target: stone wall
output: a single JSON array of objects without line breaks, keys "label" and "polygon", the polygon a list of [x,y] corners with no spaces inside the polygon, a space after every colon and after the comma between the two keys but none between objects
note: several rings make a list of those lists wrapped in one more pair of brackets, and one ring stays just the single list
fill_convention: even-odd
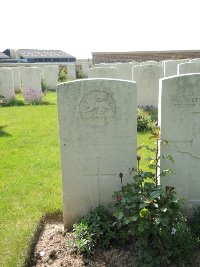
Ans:
[{"label": "stone wall", "polygon": [[92,60],[93,64],[98,64],[103,62],[107,63],[116,62],[129,62],[135,60],[140,62],[150,60],[160,61],[161,60],[175,59],[194,58],[199,58],[200,56],[200,50],[179,50],[181,51],[175,50],[177,51],[149,51],[129,52],[92,52]]}]

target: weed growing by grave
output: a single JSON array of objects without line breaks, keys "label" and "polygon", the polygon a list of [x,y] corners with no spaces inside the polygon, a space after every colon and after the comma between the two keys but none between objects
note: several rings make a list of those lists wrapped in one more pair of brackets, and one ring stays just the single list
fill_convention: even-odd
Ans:
[{"label": "weed growing by grave", "polygon": [[155,130],[157,126],[157,122],[153,120],[152,119],[151,115],[146,111],[141,108],[138,108],[137,111],[137,128],[138,132],[142,132],[153,131]]},{"label": "weed growing by grave", "polygon": [[[141,157],[138,155],[138,163],[137,170],[133,169],[130,171],[133,176],[133,183],[122,186],[121,190],[114,193],[113,197],[115,210],[114,215],[117,221],[115,223],[119,230],[122,230],[123,236],[120,237],[128,240],[135,236],[138,240],[138,265],[142,267],[149,266],[167,266],[172,262],[176,262],[180,267],[189,262],[194,253],[195,242],[190,229],[186,223],[186,217],[183,211],[183,201],[177,197],[174,188],[169,186],[165,187],[159,186],[157,181],[158,181],[159,176],[164,176],[172,170],[164,170],[159,175],[157,171],[159,158],[158,153],[158,143],[167,143],[159,141],[159,133],[157,130],[150,138],[156,138],[157,142],[157,146],[155,149],[155,159],[150,159],[150,167],[153,171],[144,171],[140,170],[140,163]],[[163,157],[173,162],[173,158],[168,155]],[[147,146],[144,147],[147,149],[152,149]]]},{"label": "weed growing by grave", "polygon": [[99,206],[93,211],[88,215],[83,217],[80,221],[79,223],[73,225],[73,234],[75,238],[75,239],[74,243],[69,244],[72,246],[80,252],[84,252],[89,255],[90,254],[94,251],[94,249],[98,247],[105,248],[109,247],[112,241],[114,240],[115,236],[115,228],[113,225],[114,221],[114,217],[108,213],[104,207],[103,206]]}]

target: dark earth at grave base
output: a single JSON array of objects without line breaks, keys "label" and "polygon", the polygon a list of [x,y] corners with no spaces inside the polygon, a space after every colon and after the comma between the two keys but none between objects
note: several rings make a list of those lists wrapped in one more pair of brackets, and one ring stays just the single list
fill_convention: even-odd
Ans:
[{"label": "dark earth at grave base", "polygon": [[[31,262],[29,262],[28,266],[33,267],[46,267],[48,266],[57,267],[61,266],[66,267],[81,267],[85,266],[100,267],[136,267],[136,263],[135,258],[137,246],[135,241],[124,246],[119,247],[112,247],[106,250],[96,250],[93,256],[87,257],[78,253],[71,248],[66,244],[74,239],[71,232],[64,232],[63,226],[63,222],[59,221],[54,221],[50,220],[43,223],[44,226],[36,245],[34,249],[34,254],[31,259]],[[200,267],[200,253],[196,258],[191,265],[188,265],[188,267]],[[171,267],[176,267],[175,265],[171,265]]]}]

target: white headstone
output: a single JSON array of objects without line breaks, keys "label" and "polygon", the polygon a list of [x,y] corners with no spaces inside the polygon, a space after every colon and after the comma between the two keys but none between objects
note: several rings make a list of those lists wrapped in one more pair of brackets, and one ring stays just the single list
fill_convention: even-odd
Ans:
[{"label": "white headstone", "polygon": [[47,65],[49,66],[44,66],[44,70],[43,79],[44,83],[46,86],[48,90],[55,90],[58,83],[58,66],[54,65]]},{"label": "white headstone", "polygon": [[67,76],[68,80],[75,80],[76,78],[76,69],[75,64],[68,64],[67,67]]},{"label": "white headstone", "polygon": [[24,81],[23,79],[24,75],[25,66],[19,66],[20,74],[20,75],[21,82],[23,85]]},{"label": "white headstone", "polygon": [[178,71],[178,64],[185,63],[183,62],[187,62],[190,60],[188,59],[183,59],[179,60],[171,60],[163,61],[164,73],[164,77],[167,77],[177,75]]},{"label": "white headstone", "polygon": [[114,63],[100,63],[98,64],[94,64],[93,68],[99,67],[104,68],[112,67],[115,68],[116,66],[116,64]]},{"label": "white headstone", "polygon": [[90,68],[88,74],[88,78],[115,78],[113,79],[117,78],[118,70],[117,68],[111,67],[96,67],[94,68]]},{"label": "white headstone", "polygon": [[150,65],[145,65],[141,66],[137,66],[132,68],[133,72],[133,81],[136,81],[137,85],[138,103],[139,106],[151,106],[158,107],[158,103],[159,85],[159,79],[163,77],[164,73],[163,72],[163,68],[162,66]]},{"label": "white headstone", "polygon": [[128,80],[132,81],[132,67],[136,66],[140,63],[134,62],[132,63],[117,63],[116,66],[117,70],[118,68],[117,74],[117,78],[119,79]]},{"label": "white headstone", "polygon": [[67,228],[72,226],[80,216],[82,216],[100,204],[104,205],[110,203],[113,192],[120,188],[120,184],[119,173],[124,173],[123,184],[131,181],[129,169],[136,165],[136,146],[137,130],[136,126],[137,114],[137,98],[136,85],[134,82],[106,79],[83,79],[58,85],[58,110],[62,169],[63,189],[64,217],[64,224]]},{"label": "white headstone", "polygon": [[25,100],[30,101],[41,101],[42,97],[41,82],[41,78],[40,69],[37,67],[26,67],[24,70],[23,80],[23,84],[24,90],[23,88],[23,93]]},{"label": "white headstone", "polygon": [[200,62],[200,58],[194,58],[196,59],[191,59],[190,62]]},{"label": "white headstone", "polygon": [[88,77],[89,66],[90,65],[85,63],[83,64],[82,65],[82,72],[85,77]]},{"label": "white headstone", "polygon": [[146,65],[158,65],[158,62],[157,61],[149,60],[150,61],[145,61],[140,63],[141,66]]},{"label": "white headstone", "polygon": [[2,98],[6,100],[9,100],[15,98],[14,85],[13,79],[13,75],[12,68],[8,68],[0,67],[0,99]]},{"label": "white headstone", "polygon": [[13,73],[14,89],[15,93],[20,93],[21,91],[21,82],[20,71],[19,67],[13,67],[12,69]]},{"label": "white headstone", "polygon": [[181,75],[179,74],[195,73],[200,73],[200,62],[186,62],[188,63],[183,63],[178,65],[178,74]]},{"label": "white headstone", "polygon": [[172,168],[176,175],[168,175],[165,177],[161,178],[161,184],[175,187],[178,195],[185,198],[189,202],[195,202],[200,204],[200,156],[200,78],[200,74],[189,74],[187,75],[183,75],[166,78],[161,80],[159,112],[159,124],[161,128],[161,140],[167,140],[170,144],[161,146],[161,155],[172,155],[174,159],[174,164],[171,164],[166,160],[161,159],[161,170]]}]

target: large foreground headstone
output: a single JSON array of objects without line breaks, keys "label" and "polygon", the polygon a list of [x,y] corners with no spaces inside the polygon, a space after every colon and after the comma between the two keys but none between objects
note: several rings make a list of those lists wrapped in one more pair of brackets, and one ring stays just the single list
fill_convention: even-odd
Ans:
[{"label": "large foreground headstone", "polygon": [[41,77],[40,70],[38,67],[27,67],[24,69],[23,78],[23,84],[24,90],[23,88],[23,93],[25,100],[30,101],[41,101],[42,99],[41,81]]},{"label": "large foreground headstone", "polygon": [[136,166],[136,149],[137,129],[136,125],[137,115],[137,102],[136,85],[134,82],[106,79],[85,79],[58,85],[58,107],[60,140],[63,186],[64,220],[65,228],[71,227],[76,220],[100,204],[108,204],[114,191],[120,189],[120,182],[119,173],[124,173],[123,184],[131,181],[129,172],[129,168]]},{"label": "large foreground headstone", "polygon": [[159,85],[159,79],[163,77],[164,73],[163,72],[163,68],[162,66],[154,65],[144,65],[140,66],[136,66],[132,68],[133,74],[133,81],[136,81],[137,85],[138,103],[139,106],[151,106],[158,107],[158,103]]},{"label": "large foreground headstone", "polygon": [[161,155],[172,155],[175,163],[170,166],[167,160],[161,160],[161,169],[168,169],[171,167],[174,171],[176,175],[169,175],[161,179],[161,184],[166,185],[174,186],[179,196],[184,197],[189,202],[195,202],[200,204],[200,89],[200,74],[190,74],[186,75],[183,75],[166,78],[161,80],[161,88],[159,112],[159,123],[161,127],[161,139],[169,141],[169,145],[161,145]]},{"label": "large foreground headstone", "polygon": [[0,99],[3,98],[1,99],[9,100],[15,98],[14,85],[13,79],[13,75],[12,68],[8,68],[0,67]]}]

